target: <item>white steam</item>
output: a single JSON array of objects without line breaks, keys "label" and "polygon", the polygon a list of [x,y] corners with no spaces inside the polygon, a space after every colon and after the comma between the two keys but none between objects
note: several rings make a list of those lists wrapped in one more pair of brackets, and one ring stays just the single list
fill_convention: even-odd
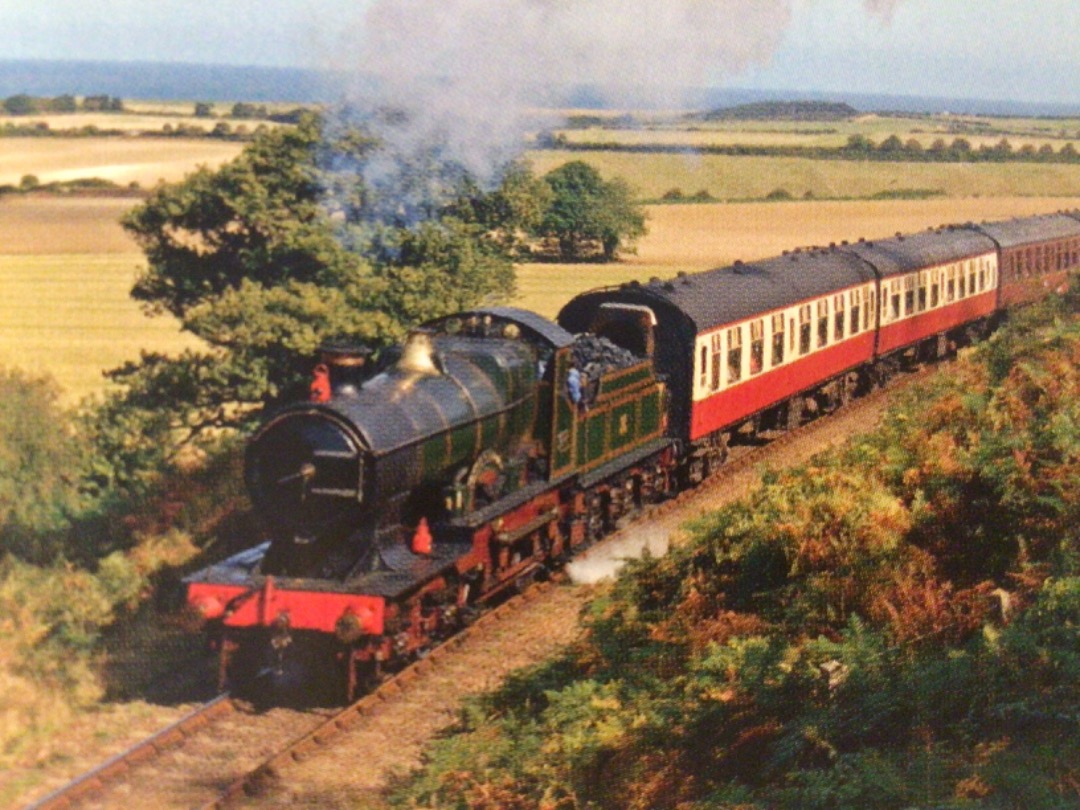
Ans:
[{"label": "white steam", "polygon": [[[569,87],[586,87],[614,107],[633,101],[667,109],[680,108],[688,91],[722,84],[750,66],[769,61],[791,20],[793,0],[373,0],[357,31],[346,32],[349,51],[333,65],[358,79],[348,103],[354,114],[391,146],[383,165],[367,169],[366,177],[384,188],[402,182],[395,175],[417,173],[430,158],[451,162],[487,186],[498,181],[501,168],[524,149],[525,134],[538,128],[534,111],[559,103]],[[868,8],[886,20],[899,0],[863,0]],[[380,113],[389,108],[402,114],[389,119]]]},{"label": "white steam", "polygon": [[671,528],[657,525],[632,527],[579,555],[566,565],[566,573],[574,584],[591,584],[612,579],[628,560],[642,558],[646,553],[653,557],[658,557],[667,553],[671,540]]}]

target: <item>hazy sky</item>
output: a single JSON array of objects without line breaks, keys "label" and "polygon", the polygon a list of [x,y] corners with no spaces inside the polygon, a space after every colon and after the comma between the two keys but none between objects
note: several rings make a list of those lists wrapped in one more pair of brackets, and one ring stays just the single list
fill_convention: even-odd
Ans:
[{"label": "hazy sky", "polygon": [[[774,0],[782,33],[750,66],[704,76],[706,82],[734,87],[885,93],[1031,101],[1080,102],[1080,3],[1075,0]],[[38,0],[0,0],[0,58],[50,58],[214,63],[273,66],[335,67],[348,62],[349,51],[364,38],[366,10],[387,0]],[[465,19],[479,0],[454,0],[443,7],[460,8]],[[622,1],[618,13],[632,16],[638,4],[633,0]],[[609,4],[606,16],[593,21],[599,31],[612,24]],[[693,0],[701,7],[724,4],[724,0]],[[393,0],[398,9],[409,9],[412,0]],[[588,0],[571,0],[576,9],[588,8]],[[488,11],[504,0],[482,0]],[[715,44],[718,52],[728,47],[722,35]],[[733,41],[746,33],[732,29]]]}]

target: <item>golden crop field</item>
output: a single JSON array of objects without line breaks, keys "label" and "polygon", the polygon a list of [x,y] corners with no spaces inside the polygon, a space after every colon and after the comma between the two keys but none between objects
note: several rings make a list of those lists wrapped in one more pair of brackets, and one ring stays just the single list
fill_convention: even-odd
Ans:
[{"label": "golden crop field", "polygon": [[131,254],[135,259],[140,258],[136,244],[120,227],[119,218],[137,202],[130,198],[41,195],[32,194],[0,196],[0,255],[109,254]]},{"label": "golden crop field", "polygon": [[704,190],[720,200],[760,199],[777,189],[783,189],[799,199],[808,193],[817,199],[866,197],[912,189],[937,191],[948,197],[1023,197],[1080,196],[1080,164],[998,163],[907,163],[817,160],[804,158],[614,152],[551,151],[531,151],[528,156],[535,171],[540,175],[570,160],[587,160],[606,177],[622,176],[642,198],[657,199],[674,188],[688,195]]},{"label": "golden crop field", "polygon": [[42,183],[99,177],[124,186],[134,182],[150,188],[160,180],[170,182],[178,180],[201,164],[215,167],[235,157],[243,147],[242,143],[205,139],[185,139],[130,137],[84,138],[42,137],[38,138],[0,138],[0,184],[17,185],[24,175],[33,174]]},{"label": "golden crop field", "polygon": [[[199,345],[169,317],[147,318],[127,294],[144,259],[115,220],[133,201],[104,198],[43,198],[0,201],[0,364],[52,373],[63,386],[68,404],[105,387],[101,372],[138,356],[140,350],[172,352]],[[696,271],[743,260],[775,255],[793,247],[915,231],[948,222],[1004,218],[1053,211],[1067,205],[1080,207],[1080,199],[983,198],[966,200],[805,202],[649,206],[649,235],[639,243],[636,253],[615,264],[519,264],[517,304],[553,317],[569,298],[585,289],[654,277],[669,277],[681,270]]]},{"label": "golden crop field", "polygon": [[118,224],[119,217],[135,203],[131,199],[95,198],[20,197],[0,199],[0,365],[53,375],[63,388],[65,402],[72,405],[84,396],[104,389],[103,371],[139,357],[140,350],[172,352],[199,345],[192,335],[182,334],[176,321],[169,317],[147,318],[128,293],[145,258]]},{"label": "golden crop field", "polygon": [[88,254],[0,256],[0,365],[19,368],[35,374],[48,373],[57,379],[63,390],[63,402],[73,404],[86,395],[103,390],[106,384],[101,372],[138,358],[141,350],[172,352],[199,345],[195,337],[181,333],[175,319],[164,317],[148,318],[128,295],[142,257],[140,253],[92,255]]},{"label": "golden crop field", "polygon": [[[830,201],[649,206],[648,234],[635,253],[612,265],[525,264],[518,267],[518,304],[552,317],[571,296],[588,288],[712,267],[777,254],[788,248],[912,231],[947,222],[1004,218],[1080,206],[1080,167],[1036,164],[886,164],[770,158],[691,157],[659,154],[533,152],[534,169],[542,173],[569,159],[587,159],[608,176],[624,176],[645,197],[657,197],[676,186],[689,195],[703,188],[720,198],[759,198],[781,186],[797,197],[811,189],[815,196],[865,196],[892,188],[941,188],[954,198],[911,201]],[[61,382],[68,404],[103,388],[102,371],[138,357],[140,350],[172,352],[199,345],[169,317],[147,318],[127,294],[144,259],[117,221],[136,202],[129,198],[14,195],[0,198],[0,363],[51,373]],[[0,139],[0,182],[15,182],[29,172],[44,180],[94,176],[151,184],[157,176],[176,180],[199,163],[219,164],[242,149],[234,143],[133,138],[49,139]]]}]

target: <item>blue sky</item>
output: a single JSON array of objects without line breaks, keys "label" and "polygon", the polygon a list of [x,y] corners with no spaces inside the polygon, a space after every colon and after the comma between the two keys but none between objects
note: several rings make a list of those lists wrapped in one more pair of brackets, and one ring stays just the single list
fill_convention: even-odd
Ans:
[{"label": "blue sky", "polygon": [[[717,84],[735,87],[923,95],[1080,103],[1080,2],[1069,0],[773,0],[785,13],[790,6],[790,21],[766,63],[713,78]],[[128,60],[274,66],[327,67],[345,58],[352,44],[363,39],[365,8],[387,0],[23,0],[0,0],[0,53],[5,58]],[[891,6],[891,12],[872,13],[867,5]],[[463,8],[478,0],[457,0]],[[597,19],[597,30],[603,30],[606,21]],[[633,0],[622,4],[632,14]]]}]

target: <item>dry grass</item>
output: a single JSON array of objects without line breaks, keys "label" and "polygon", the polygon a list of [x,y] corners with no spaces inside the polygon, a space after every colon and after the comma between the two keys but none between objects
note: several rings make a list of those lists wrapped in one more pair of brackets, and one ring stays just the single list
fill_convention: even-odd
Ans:
[{"label": "dry grass", "polygon": [[1080,165],[1016,163],[990,164],[926,163],[902,163],[819,160],[792,158],[680,154],[650,154],[619,152],[577,152],[552,150],[528,154],[535,171],[540,175],[571,160],[586,160],[607,177],[622,176],[645,199],[657,199],[670,190],[679,189],[688,195],[704,189],[720,200],[760,199],[781,187],[797,198],[809,192],[816,198],[868,198],[877,194],[914,189],[939,191],[950,197],[1023,197],[1080,196]]},{"label": "dry grass", "polygon": [[23,175],[34,174],[42,183],[88,178],[103,178],[124,186],[135,182],[147,188],[162,180],[169,182],[178,180],[201,164],[215,167],[235,157],[243,147],[241,143],[211,140],[193,140],[162,138],[79,138],[43,137],[39,138],[0,138],[0,184],[18,184]]},{"label": "dry grass", "polygon": [[795,247],[878,237],[899,232],[912,232],[950,222],[993,220],[1051,212],[1066,207],[1080,206],[1080,198],[1067,199],[1053,198],[976,199],[868,202],[767,203],[651,206],[648,210],[649,235],[640,242],[637,253],[614,265],[531,264],[518,266],[518,304],[552,318],[570,297],[585,290],[635,279],[644,281],[654,276],[669,277],[681,270],[692,272],[729,264],[736,259],[750,260],[776,255]]}]

